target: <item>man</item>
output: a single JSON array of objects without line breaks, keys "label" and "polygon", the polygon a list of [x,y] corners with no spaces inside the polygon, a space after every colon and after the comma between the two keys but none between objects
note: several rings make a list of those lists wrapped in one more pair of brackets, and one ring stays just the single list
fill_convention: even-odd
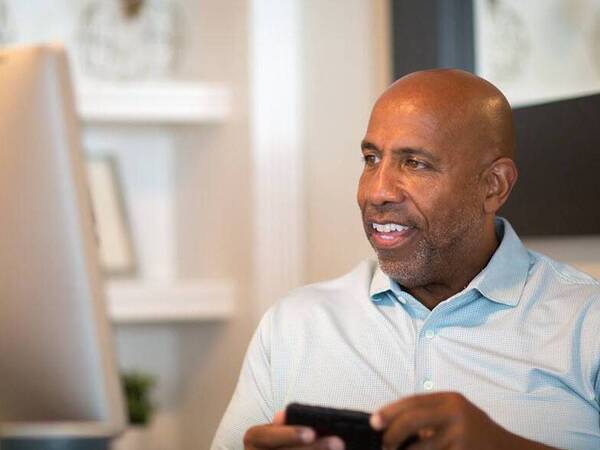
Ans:
[{"label": "man", "polygon": [[299,289],[269,310],[262,320],[247,353],[238,386],[213,443],[213,449],[343,449],[343,441],[334,437],[318,439],[311,428],[285,426],[283,410],[291,401],[371,411],[371,426],[383,432],[384,448],[395,449],[412,435],[420,438],[410,449],[600,449],[600,287],[597,281],[571,268],[525,249],[508,222],[495,216],[509,195],[518,175],[513,159],[515,142],[510,105],[491,83],[456,69],[416,72],[397,81],[376,101],[362,146],[365,165],[357,193],[366,233],[379,260],[366,262],[340,279]]}]

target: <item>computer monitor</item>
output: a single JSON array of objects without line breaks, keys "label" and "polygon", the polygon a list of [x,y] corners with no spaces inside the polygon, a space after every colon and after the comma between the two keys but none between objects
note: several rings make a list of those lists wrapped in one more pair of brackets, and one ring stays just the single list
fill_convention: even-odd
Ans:
[{"label": "computer monitor", "polygon": [[80,137],[65,53],[61,46],[43,46],[0,50],[0,449],[5,450],[23,448],[40,450],[46,448],[44,442],[51,442],[50,448],[106,448],[108,441],[122,430],[126,423],[124,407],[99,267],[91,206],[86,184]]}]

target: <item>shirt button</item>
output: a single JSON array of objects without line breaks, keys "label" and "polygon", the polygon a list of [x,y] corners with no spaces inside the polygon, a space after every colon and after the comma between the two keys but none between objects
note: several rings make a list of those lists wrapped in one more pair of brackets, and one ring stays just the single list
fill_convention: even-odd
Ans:
[{"label": "shirt button", "polygon": [[431,391],[433,388],[434,383],[430,380],[426,380],[423,382],[423,386],[424,390],[429,391]]},{"label": "shirt button", "polygon": [[429,329],[425,331],[425,336],[427,339],[431,339],[435,336],[435,332],[433,330]]}]

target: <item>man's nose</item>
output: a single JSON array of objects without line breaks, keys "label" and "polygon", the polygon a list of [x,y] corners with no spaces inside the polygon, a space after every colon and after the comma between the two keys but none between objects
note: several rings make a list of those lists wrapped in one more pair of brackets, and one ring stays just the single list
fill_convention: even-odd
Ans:
[{"label": "man's nose", "polygon": [[382,161],[374,174],[370,184],[369,195],[369,199],[371,204],[380,205],[392,202],[396,203],[401,202],[404,198],[404,194],[403,185],[399,171],[396,167],[388,161]]}]

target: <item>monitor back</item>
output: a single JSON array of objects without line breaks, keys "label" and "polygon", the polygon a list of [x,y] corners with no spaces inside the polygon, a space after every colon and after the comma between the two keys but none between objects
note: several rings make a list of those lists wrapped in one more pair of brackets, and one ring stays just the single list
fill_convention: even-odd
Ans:
[{"label": "monitor back", "polygon": [[125,426],[125,415],[100,275],[90,202],[86,186],[78,125],[65,54],[58,46],[31,47],[0,50],[0,438],[8,436],[87,435],[115,435]]}]

